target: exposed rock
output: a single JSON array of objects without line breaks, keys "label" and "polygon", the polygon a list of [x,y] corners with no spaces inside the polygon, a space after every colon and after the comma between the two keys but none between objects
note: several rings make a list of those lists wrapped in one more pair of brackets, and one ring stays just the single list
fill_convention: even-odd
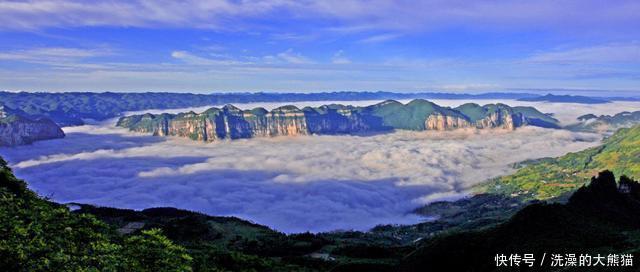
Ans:
[{"label": "exposed rock", "polygon": [[523,122],[521,119],[521,114],[513,113],[507,110],[499,110],[490,114],[486,117],[482,119],[477,120],[475,124],[477,128],[501,128],[508,129],[512,130],[521,125]]},{"label": "exposed rock", "polygon": [[64,137],[65,135],[61,128],[49,119],[30,116],[23,112],[4,107],[0,105],[0,146],[13,146],[29,144],[35,141],[42,140],[60,138]]},{"label": "exposed rock", "polygon": [[[439,106],[426,100],[415,100],[405,105],[396,101],[388,101],[365,107],[358,107],[339,105],[327,105],[315,108],[307,107],[302,110],[294,106],[284,106],[268,111],[262,107],[251,110],[242,110],[229,104],[221,108],[211,108],[201,113],[190,112],[173,115],[169,114],[155,115],[151,114],[135,115],[121,118],[117,125],[138,132],[150,133],[154,135],[187,137],[194,140],[210,142],[225,139],[280,136],[291,136],[315,134],[352,134],[370,132],[382,132],[396,129],[421,130],[447,130],[461,128],[497,128],[514,129],[520,126],[530,124],[533,117],[546,119],[542,124],[555,124],[556,120],[532,108],[517,109],[501,104],[480,106],[476,104],[467,104],[463,110],[453,109]],[[465,111],[474,116],[465,115]]]},{"label": "exposed rock", "polygon": [[426,130],[447,130],[461,128],[466,128],[471,127],[471,123],[466,119],[456,116],[448,116],[438,112],[429,116],[425,124]]}]

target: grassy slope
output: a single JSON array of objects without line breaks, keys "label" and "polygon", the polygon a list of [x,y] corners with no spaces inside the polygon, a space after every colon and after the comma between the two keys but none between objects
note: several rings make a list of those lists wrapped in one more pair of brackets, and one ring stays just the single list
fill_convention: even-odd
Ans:
[{"label": "grassy slope", "polygon": [[[617,190],[614,176],[609,172],[604,172],[589,185],[578,190],[570,199],[567,204],[550,204],[540,203],[527,206],[504,223],[488,229],[456,232],[425,240],[419,248],[403,260],[402,271],[531,271],[514,268],[497,268],[494,259],[496,254],[518,254],[533,253],[538,260],[537,267],[543,254],[587,254],[607,256],[609,254],[640,254],[640,199],[638,183],[628,180],[623,181],[634,186],[630,193],[622,193]],[[593,270],[583,267],[551,267],[549,258],[543,267],[533,271],[636,271],[637,267],[608,269],[600,267]]]},{"label": "grassy slope", "polygon": [[572,191],[585,184],[588,179],[602,169],[609,169],[617,175],[640,176],[640,126],[620,130],[605,140],[601,146],[570,154],[557,158],[549,158],[536,161],[522,167],[515,174],[497,178],[478,187],[476,191],[496,194],[511,195],[518,195],[526,198],[543,199],[555,198]]}]

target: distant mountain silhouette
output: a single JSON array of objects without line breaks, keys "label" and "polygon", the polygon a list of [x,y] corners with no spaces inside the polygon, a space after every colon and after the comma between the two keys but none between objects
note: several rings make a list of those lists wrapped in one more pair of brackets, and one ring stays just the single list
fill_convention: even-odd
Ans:
[{"label": "distant mountain silhouette", "polygon": [[558,95],[548,94],[543,96],[527,97],[519,98],[518,101],[542,102],[568,103],[589,104],[599,104],[610,103],[611,101],[604,98],[597,98],[584,96],[568,95]]}]

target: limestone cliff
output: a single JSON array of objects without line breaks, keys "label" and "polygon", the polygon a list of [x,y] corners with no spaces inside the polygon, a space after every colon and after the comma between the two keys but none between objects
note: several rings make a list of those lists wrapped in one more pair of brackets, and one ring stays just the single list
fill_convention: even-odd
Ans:
[{"label": "limestone cliff", "polygon": [[61,128],[49,119],[30,116],[23,112],[0,106],[0,146],[13,146],[29,144],[35,141],[42,140],[60,138],[64,137],[65,135]]},{"label": "limestone cliff", "polygon": [[425,100],[415,100],[405,105],[395,101],[388,101],[365,107],[358,107],[339,105],[327,105],[315,108],[311,107],[300,109],[294,106],[284,106],[268,111],[262,107],[249,110],[242,110],[231,105],[220,108],[211,108],[201,113],[190,112],[177,114],[162,114],[158,115],[148,114],[128,116],[120,119],[117,125],[138,132],[149,133],[160,136],[170,136],[187,137],[195,140],[208,142],[227,139],[280,136],[290,136],[316,134],[351,134],[389,131],[396,129],[423,130],[447,130],[461,128],[500,128],[511,129],[532,123],[530,117],[547,118],[545,122],[554,124],[556,120],[532,108],[518,109],[501,104],[480,106],[475,104],[467,106],[460,110],[440,106]]},{"label": "limestone cliff", "polygon": [[227,139],[235,139],[256,137],[305,135],[309,134],[304,113],[295,107],[289,106],[278,108],[270,112],[260,108],[249,111],[243,111],[231,105],[228,105],[220,109],[212,108],[200,114],[193,112],[183,113],[175,115],[167,114],[158,115],[148,114],[123,117],[118,121],[117,126],[129,128],[131,131],[149,133],[159,136],[171,136],[186,137],[200,141],[213,141]]},{"label": "limestone cliff", "polygon": [[456,116],[451,116],[445,115],[439,112],[430,115],[425,122],[425,126],[427,130],[447,130],[461,128],[466,128],[471,127],[471,123],[466,119],[462,117]]},{"label": "limestone cliff", "polygon": [[500,128],[513,130],[514,129],[522,124],[521,119],[521,114],[516,113],[506,110],[499,110],[489,114],[485,117],[481,119],[475,121],[475,127],[482,129],[483,128]]},{"label": "limestone cliff", "polygon": [[485,113],[484,117],[472,121],[469,117],[465,117],[458,115],[449,115],[439,112],[432,113],[427,119],[425,124],[426,130],[448,130],[460,128],[475,128],[479,129],[492,128],[499,128],[513,130],[516,128],[526,124],[526,120],[521,112],[515,112],[509,108],[502,108],[504,107],[496,109],[495,111]]},{"label": "limestone cliff", "polygon": [[251,128],[251,134],[254,136],[288,136],[305,135],[310,134],[307,124],[304,112],[296,107],[292,106],[285,106],[274,109],[270,113],[263,109],[264,114],[258,115],[245,115],[250,120],[256,120],[250,123],[249,127]]}]

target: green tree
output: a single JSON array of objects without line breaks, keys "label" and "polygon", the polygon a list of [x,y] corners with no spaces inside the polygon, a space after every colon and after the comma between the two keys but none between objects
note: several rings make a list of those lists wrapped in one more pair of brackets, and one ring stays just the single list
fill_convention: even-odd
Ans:
[{"label": "green tree", "polygon": [[125,239],[123,253],[125,257],[125,265],[129,271],[164,271],[168,272],[177,271],[192,271],[191,266],[192,259],[184,248],[175,244],[163,235],[159,229],[143,230],[140,235],[135,235]]}]

